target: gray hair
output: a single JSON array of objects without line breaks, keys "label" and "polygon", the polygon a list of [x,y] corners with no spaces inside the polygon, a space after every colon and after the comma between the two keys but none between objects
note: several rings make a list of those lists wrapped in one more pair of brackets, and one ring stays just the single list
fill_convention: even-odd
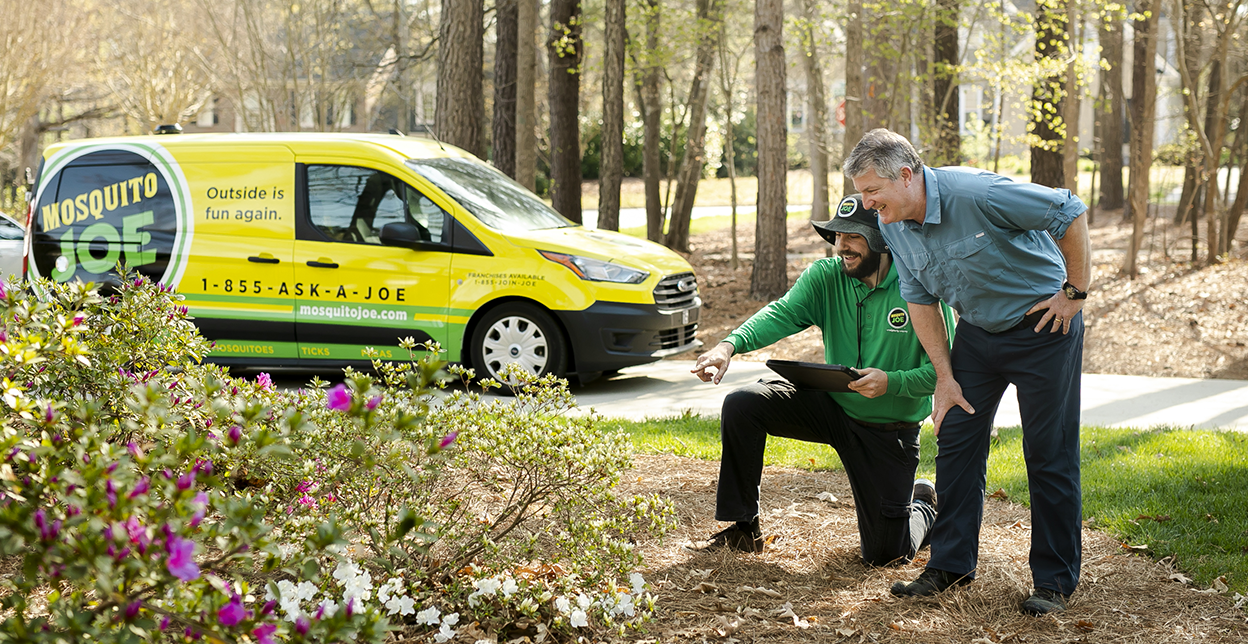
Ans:
[{"label": "gray hair", "polygon": [[852,179],[862,175],[869,170],[874,170],[880,178],[891,181],[899,180],[901,167],[909,167],[915,174],[922,169],[923,163],[917,152],[908,140],[900,135],[884,128],[876,128],[866,133],[853,149],[843,164],[843,175]]}]

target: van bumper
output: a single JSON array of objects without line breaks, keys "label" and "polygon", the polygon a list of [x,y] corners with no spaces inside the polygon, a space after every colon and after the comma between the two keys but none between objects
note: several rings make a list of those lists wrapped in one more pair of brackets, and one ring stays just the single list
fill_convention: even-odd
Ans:
[{"label": "van bumper", "polygon": [[581,311],[553,311],[567,331],[574,363],[569,370],[582,374],[615,370],[656,361],[664,357],[695,349],[703,344],[695,338],[701,305],[673,311],[659,309],[657,305],[649,305],[600,301]]}]

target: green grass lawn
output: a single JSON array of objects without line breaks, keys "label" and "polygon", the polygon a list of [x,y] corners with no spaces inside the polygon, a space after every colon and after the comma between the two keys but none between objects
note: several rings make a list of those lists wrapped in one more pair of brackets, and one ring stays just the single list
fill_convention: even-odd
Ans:
[{"label": "green grass lawn", "polygon": [[[1221,575],[1233,591],[1248,594],[1248,434],[1178,429],[1141,430],[1086,427],[1081,430],[1081,451],[1084,516],[1096,528],[1107,532],[1132,545],[1144,545],[1157,558],[1173,556],[1177,566],[1205,588]],[[636,422],[609,419],[603,423],[629,432],[639,453],[666,453],[702,459],[720,458],[718,418],[687,416]],[[1020,428],[1005,428],[992,446],[987,474],[989,491],[1004,490],[1011,499],[1026,505],[1029,500]],[[842,465],[832,448],[775,437],[768,441],[766,464],[818,470],[840,469]],[[924,427],[918,476],[934,477],[936,444],[930,426]]]}]

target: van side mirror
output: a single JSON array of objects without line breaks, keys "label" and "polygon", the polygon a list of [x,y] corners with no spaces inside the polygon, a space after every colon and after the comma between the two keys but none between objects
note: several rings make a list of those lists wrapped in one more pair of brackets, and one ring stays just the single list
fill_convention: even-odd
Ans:
[{"label": "van side mirror", "polygon": [[404,247],[416,250],[433,250],[440,247],[431,242],[426,231],[422,236],[422,231],[418,226],[405,222],[396,222],[384,225],[379,236],[379,240],[383,245]]}]

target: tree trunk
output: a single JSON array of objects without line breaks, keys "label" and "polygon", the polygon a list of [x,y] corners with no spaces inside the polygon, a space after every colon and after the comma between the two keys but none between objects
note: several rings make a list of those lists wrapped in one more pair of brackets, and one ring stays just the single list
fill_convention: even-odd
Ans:
[{"label": "tree trunk", "polygon": [[516,178],[516,123],[517,69],[519,4],[518,0],[500,0],[497,6],[496,39],[492,141],[492,157],[494,166],[511,178]]},{"label": "tree trunk", "polygon": [[739,267],[739,255],[737,231],[737,211],[738,201],[735,164],[735,139],[733,118],[734,110],[732,86],[740,63],[734,64],[732,78],[728,73],[728,61],[726,27],[726,22],[721,22],[718,47],[720,56],[720,89],[724,99],[725,123],[725,140],[724,151],[730,185],[731,245],[730,268],[735,272]]},{"label": "tree trunk", "polygon": [[439,34],[439,51],[435,124],[437,138],[445,143],[457,146],[479,157],[483,157],[482,126],[484,119],[483,78],[483,0],[442,0],[442,10]]},{"label": "tree trunk", "polygon": [[819,38],[817,26],[820,21],[817,0],[803,0],[802,4],[805,20],[803,25],[804,33],[801,39],[806,49],[804,59],[811,112],[808,124],[810,167],[813,183],[811,219],[815,221],[826,221],[830,215],[829,206],[827,126],[828,120],[826,95],[818,44]]},{"label": "tree trunk", "polygon": [[786,267],[787,234],[786,223],[786,200],[786,67],[783,36],[783,0],[756,0],[754,37],[756,65],[758,173],[758,194],[754,261],[751,282],[751,298],[764,301],[774,300],[784,294],[788,287]]},{"label": "tree trunk", "polygon": [[1104,59],[1109,65],[1109,69],[1103,71],[1101,77],[1102,85],[1101,90],[1105,111],[1101,126],[1101,145],[1100,206],[1104,209],[1118,209],[1123,207],[1122,153],[1123,135],[1123,88],[1122,67],[1124,63],[1123,34],[1123,22],[1119,12],[1107,12],[1100,33]]},{"label": "tree trunk", "polygon": [[[863,10],[862,0],[850,0],[848,8],[849,15],[846,25],[845,100],[845,119],[842,158],[842,163],[865,133],[862,100],[864,90],[863,71]],[[856,193],[851,177],[845,176],[843,180],[843,194],[847,195]]]},{"label": "tree trunk", "polygon": [[1133,22],[1134,30],[1132,84],[1133,89],[1131,138],[1130,145],[1130,189],[1129,200],[1133,224],[1133,231],[1130,245],[1122,272],[1132,280],[1138,275],[1137,256],[1142,244],[1148,209],[1149,179],[1148,173],[1152,163],[1153,139],[1156,102],[1156,76],[1154,72],[1154,62],[1157,44],[1157,27],[1161,4],[1160,0],[1137,0],[1136,10],[1142,17]]},{"label": "tree trunk", "polygon": [[716,37],[719,31],[721,5],[719,0],[698,0],[697,5],[699,32],[694,75],[689,96],[690,119],[686,134],[686,146],[677,179],[676,194],[667,233],[664,238],[665,245],[681,252],[688,252],[689,230],[697,188],[704,164],[706,121],[706,111],[711,87],[710,76],[714,69]]},{"label": "tree trunk", "polygon": [[1065,72],[1065,82],[1062,115],[1065,132],[1063,148],[1063,173],[1066,188],[1073,194],[1078,194],[1079,124],[1080,120],[1081,92],[1077,65],[1077,56],[1071,54],[1082,51],[1084,28],[1078,2],[1067,2],[1068,46],[1068,62]]},{"label": "tree trunk", "polygon": [[520,184],[532,191],[536,190],[536,158],[537,154],[536,133],[536,53],[537,45],[535,37],[537,26],[538,0],[518,0],[517,19],[517,51],[515,177]]},{"label": "tree trunk", "polygon": [[958,40],[959,0],[938,0],[935,20],[932,74],[932,96],[934,104],[934,132],[931,138],[934,143],[933,157],[929,161],[932,166],[957,165],[961,162],[961,142],[959,117],[960,99],[956,70],[958,63]]},{"label": "tree trunk", "polygon": [[[1031,182],[1056,188],[1065,187],[1064,160],[1063,155],[1066,130],[1054,125],[1063,113],[1063,99],[1065,92],[1065,73],[1055,72],[1050,67],[1050,73],[1039,78],[1034,85],[1031,106],[1034,141],[1031,147]],[[1035,56],[1038,62],[1053,65],[1067,56],[1067,23],[1066,0],[1043,0],[1037,4]]]},{"label": "tree trunk", "polygon": [[625,0],[606,0],[603,87],[603,116],[601,136],[601,156],[599,176],[599,197],[597,229],[619,230],[620,193],[623,173],[624,88],[625,58]]},{"label": "tree trunk", "polygon": [[647,218],[647,239],[656,242],[662,241],[664,218],[661,199],[661,128],[662,102],[660,88],[660,69],[654,56],[659,47],[660,7],[658,0],[646,0],[646,63],[642,76],[640,89],[644,126],[643,159],[643,176]]},{"label": "tree trunk", "polygon": [[555,210],[575,223],[582,223],[581,200],[581,155],[579,137],[579,94],[582,58],[581,23],[581,6],[579,0],[552,0],[550,6],[551,32],[548,44],[550,64],[549,83],[550,127],[550,162],[552,185],[552,204]]}]

